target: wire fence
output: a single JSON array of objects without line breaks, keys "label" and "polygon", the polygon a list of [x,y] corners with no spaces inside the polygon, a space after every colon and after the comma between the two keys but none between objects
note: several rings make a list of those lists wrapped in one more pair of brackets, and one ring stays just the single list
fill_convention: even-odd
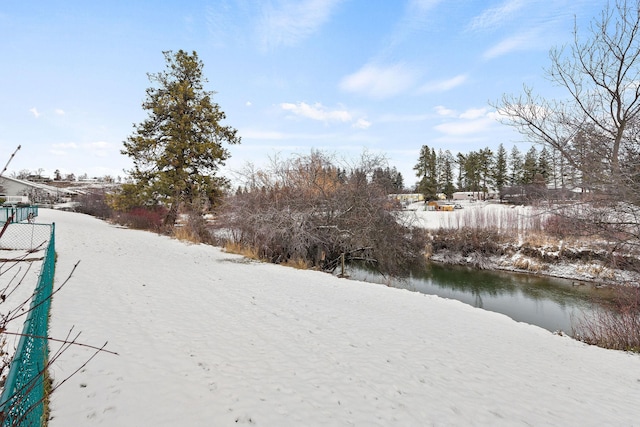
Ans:
[{"label": "wire fence", "polygon": [[12,251],[19,250],[34,251],[38,249],[44,250],[51,237],[50,225],[46,224],[12,223],[9,225],[0,227],[0,251]]},{"label": "wire fence", "polygon": [[26,206],[24,207],[0,207],[0,223],[6,223],[9,218],[13,218],[10,220],[15,223],[27,221],[31,222],[34,218],[38,216],[38,206]]},{"label": "wire fence", "polygon": [[8,226],[5,233],[0,239],[0,248],[33,250],[38,247],[46,247],[44,258],[38,281],[23,328],[0,399],[0,422],[2,427],[15,426],[39,426],[46,425],[45,402],[45,376],[48,360],[48,322],[55,267],[55,224],[39,224],[15,223]]}]

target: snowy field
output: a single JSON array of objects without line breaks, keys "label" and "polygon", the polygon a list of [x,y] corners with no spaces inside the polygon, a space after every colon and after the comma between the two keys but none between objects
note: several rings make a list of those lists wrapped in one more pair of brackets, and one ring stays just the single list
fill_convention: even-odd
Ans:
[{"label": "snowy field", "polygon": [[[640,424],[640,356],[597,348],[459,302],[382,286],[336,278],[326,274],[252,262],[209,246],[191,245],[147,232],[122,229],[85,215],[40,209],[39,222],[56,222],[57,282],[65,279],[77,261],[81,261],[70,283],[53,299],[50,334],[63,338],[71,327],[82,331],[81,342],[99,346],[108,341],[108,348],[120,355],[101,354],[52,394],[52,427],[83,426],[372,426],[483,425],[500,426],[533,425],[627,426]],[[78,346],[65,353],[51,368],[55,384],[75,371],[92,353]]]},{"label": "snowy field", "polygon": [[518,226],[521,231],[525,229],[542,214],[530,206],[516,205],[510,205],[488,202],[470,202],[465,200],[455,202],[463,208],[452,211],[427,211],[423,202],[412,203],[403,214],[418,227],[431,229],[444,228],[458,228],[466,226],[488,225],[501,226]]}]

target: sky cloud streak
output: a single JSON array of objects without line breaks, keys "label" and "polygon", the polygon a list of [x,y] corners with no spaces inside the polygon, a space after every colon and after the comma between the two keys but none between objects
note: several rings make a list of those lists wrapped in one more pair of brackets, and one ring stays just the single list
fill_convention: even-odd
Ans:
[{"label": "sky cloud streak", "polygon": [[307,0],[301,1],[281,0],[275,5],[269,2],[263,6],[259,30],[262,48],[267,51],[282,46],[294,46],[318,30],[329,18],[336,7],[340,4],[343,0]]},{"label": "sky cloud streak", "polygon": [[443,80],[429,82],[422,86],[419,91],[420,93],[441,92],[445,92],[464,84],[468,79],[468,75],[462,74],[451,78]]},{"label": "sky cloud streak", "polygon": [[368,64],[354,73],[343,78],[339,86],[343,91],[356,93],[373,98],[386,98],[398,95],[413,86],[417,78],[417,72],[403,64],[398,64],[383,66]]},{"label": "sky cloud streak", "polygon": [[477,31],[492,30],[496,28],[496,26],[502,26],[505,22],[509,22],[509,19],[517,12],[522,9],[525,3],[523,0],[509,0],[497,7],[487,9],[481,14],[472,19],[468,27],[468,31]]}]

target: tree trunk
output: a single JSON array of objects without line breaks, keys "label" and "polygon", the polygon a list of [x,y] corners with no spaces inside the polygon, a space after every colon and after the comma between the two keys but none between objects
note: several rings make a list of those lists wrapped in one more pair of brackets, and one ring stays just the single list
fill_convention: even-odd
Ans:
[{"label": "tree trunk", "polygon": [[167,229],[174,226],[178,216],[178,211],[179,203],[175,202],[173,203],[172,203],[170,208],[164,220],[164,225]]}]

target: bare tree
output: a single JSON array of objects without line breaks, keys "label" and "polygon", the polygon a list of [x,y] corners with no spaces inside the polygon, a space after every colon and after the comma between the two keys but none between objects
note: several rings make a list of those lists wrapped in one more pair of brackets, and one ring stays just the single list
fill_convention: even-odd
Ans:
[{"label": "bare tree", "polygon": [[572,210],[572,215],[597,226],[609,238],[615,239],[617,249],[621,244],[638,243],[640,236],[640,227],[637,221],[640,215],[640,105],[640,2],[617,0],[614,6],[607,5],[599,17],[593,19],[583,39],[575,24],[573,41],[568,45],[550,50],[551,66],[545,71],[549,79],[567,92],[567,98],[559,100],[546,99],[535,94],[533,89],[525,86],[523,95],[505,95],[497,107],[503,115],[505,123],[513,126],[529,140],[551,148],[552,152],[558,152],[566,162],[566,170],[572,172],[569,180],[589,195],[589,204],[582,208]]},{"label": "bare tree", "polygon": [[386,164],[383,158],[365,153],[356,164],[339,163],[330,155],[314,150],[310,155],[300,156],[283,161],[276,158],[267,170],[257,170],[251,166],[247,170],[244,187],[227,199],[225,208],[218,217],[217,225],[227,232],[229,240],[240,245],[256,249],[262,257],[274,262],[301,261],[327,271],[333,270],[344,255],[347,262],[358,260],[367,262],[384,273],[401,274],[409,265],[423,261],[422,252],[425,243],[419,230],[413,230],[403,223],[396,206],[389,197],[383,186],[373,179],[374,172]]},{"label": "bare tree", "polygon": [[640,5],[636,2],[617,0],[614,7],[607,6],[599,19],[594,19],[589,28],[589,36],[584,40],[580,37],[577,24],[574,28],[574,40],[570,45],[552,49],[550,53],[551,67],[545,71],[550,80],[568,91],[567,100],[548,100],[536,95],[531,88],[525,86],[524,94],[517,96],[505,95],[498,107],[505,118],[505,123],[514,126],[531,141],[547,145],[560,152],[571,165],[584,172],[590,171],[582,156],[585,134],[597,141],[597,145],[588,148],[593,158],[599,158],[608,180],[617,180],[621,172],[621,162],[638,141],[638,121],[640,117],[640,33]]}]

